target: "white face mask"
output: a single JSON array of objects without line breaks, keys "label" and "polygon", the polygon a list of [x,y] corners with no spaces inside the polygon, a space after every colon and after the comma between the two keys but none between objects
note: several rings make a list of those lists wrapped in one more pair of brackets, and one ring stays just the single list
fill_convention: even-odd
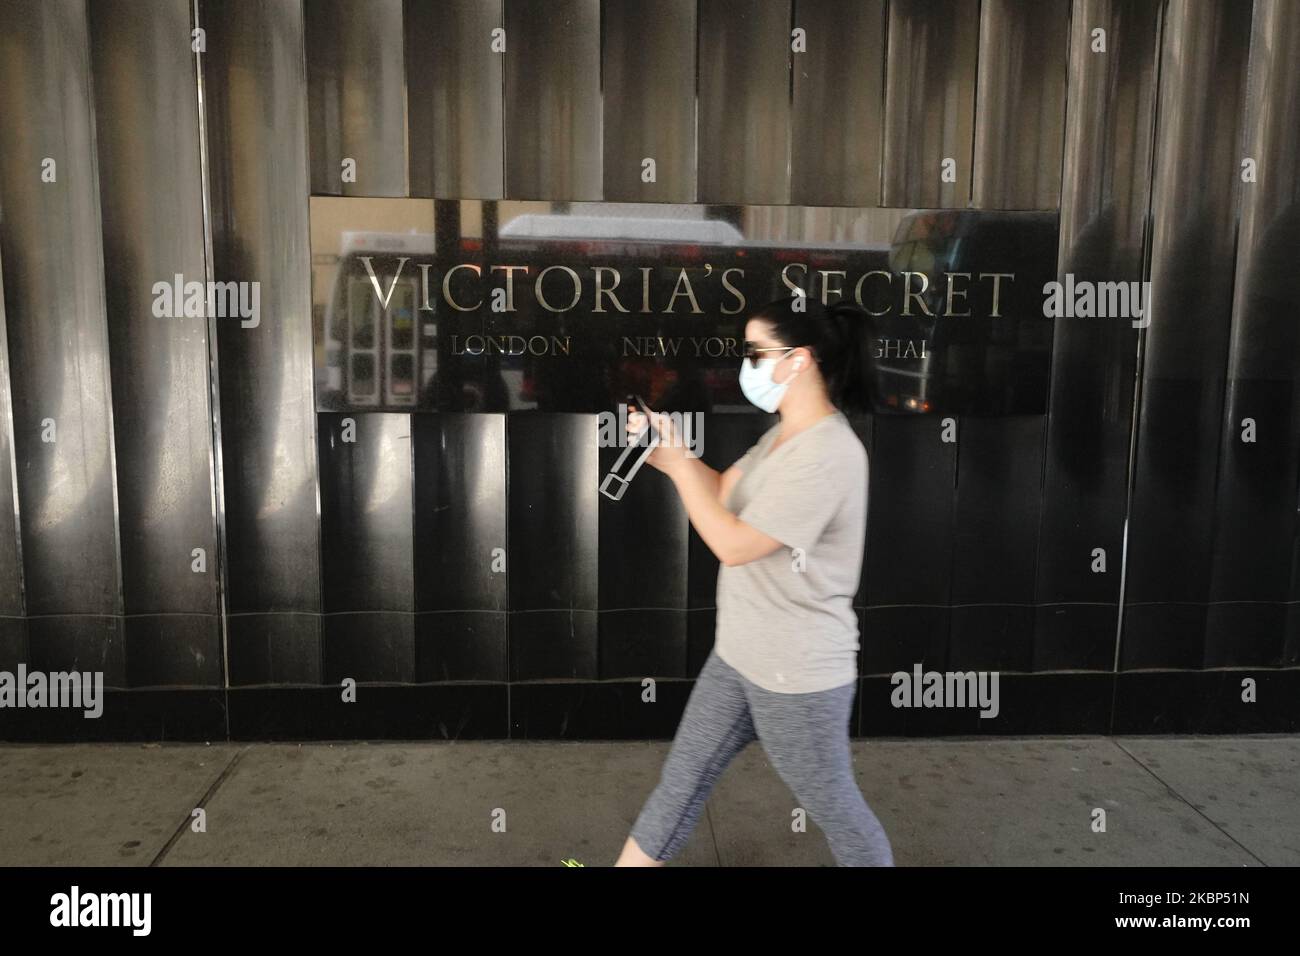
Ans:
[{"label": "white face mask", "polygon": [[760,359],[756,369],[747,358],[743,360],[739,378],[739,385],[747,400],[768,413],[776,412],[789,386],[798,373],[793,374],[784,382],[779,384],[773,381],[774,368],[781,358]]}]

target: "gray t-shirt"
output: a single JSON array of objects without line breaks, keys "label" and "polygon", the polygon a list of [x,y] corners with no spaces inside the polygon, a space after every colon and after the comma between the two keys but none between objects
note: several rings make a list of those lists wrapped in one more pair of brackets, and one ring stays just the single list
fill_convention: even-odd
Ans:
[{"label": "gray t-shirt", "polygon": [[775,424],[736,464],[743,472],[725,504],[741,520],[785,545],[764,558],[718,571],[715,649],[720,658],[755,684],[782,693],[806,693],[834,688],[856,680],[859,627],[853,600],[859,587],[866,533],[868,455],[845,415],[837,410],[768,452],[781,427]]}]

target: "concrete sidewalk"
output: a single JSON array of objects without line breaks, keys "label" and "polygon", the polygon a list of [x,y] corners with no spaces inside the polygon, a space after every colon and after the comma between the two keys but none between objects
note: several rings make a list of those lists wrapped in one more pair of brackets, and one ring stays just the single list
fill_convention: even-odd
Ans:
[{"label": "concrete sidewalk", "polygon": [[[569,856],[591,866],[612,864],[667,755],[668,742],[484,742],[162,745],[0,745],[0,865],[556,865]],[[1300,738],[1291,736],[1234,737],[915,739],[853,741],[860,787],[891,836],[898,865],[1300,865]],[[751,745],[723,775],[678,866],[834,865],[820,832],[792,833],[793,797],[766,760],[760,745]],[[189,819],[196,806],[206,811],[206,832],[192,832]],[[1093,808],[1106,810],[1106,833],[1092,832]],[[504,810],[505,833],[492,827]]]}]

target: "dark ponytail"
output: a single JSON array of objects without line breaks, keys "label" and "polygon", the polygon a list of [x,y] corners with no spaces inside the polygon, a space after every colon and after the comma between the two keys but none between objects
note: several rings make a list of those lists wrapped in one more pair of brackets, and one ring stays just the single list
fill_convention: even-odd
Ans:
[{"label": "dark ponytail", "polygon": [[876,335],[875,324],[871,314],[847,301],[823,306],[819,300],[797,295],[772,301],[750,317],[770,323],[774,340],[786,346],[811,348],[827,386],[830,399],[840,410],[870,412],[876,411],[878,395],[874,354]]}]

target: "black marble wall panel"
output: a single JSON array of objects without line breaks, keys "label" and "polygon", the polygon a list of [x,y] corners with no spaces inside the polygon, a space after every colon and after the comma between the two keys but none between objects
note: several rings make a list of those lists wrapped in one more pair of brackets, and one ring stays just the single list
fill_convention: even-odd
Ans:
[{"label": "black marble wall panel", "polygon": [[321,592],[316,436],[313,381],[307,101],[302,4],[291,0],[203,0],[199,11],[209,53],[202,60],[209,167],[213,277],[218,281],[259,282],[261,311],[256,325],[228,321],[217,326],[222,471],[229,573],[228,659],[233,683],[317,683],[321,678],[318,626]]},{"label": "black marble wall panel", "polygon": [[[1138,331],[1127,317],[1065,317],[1055,318],[1046,445],[1036,593],[1037,615],[1033,657],[1036,670],[1114,668]],[[1161,4],[1144,0],[1082,0],[1074,5],[1071,24],[1058,278],[1095,283],[1141,281],[1154,112],[1157,41]],[[1105,30],[1108,54],[1102,57],[1091,50],[1096,29]]]},{"label": "black marble wall panel", "polygon": [[958,451],[955,514],[952,541],[952,614],[948,662],[952,669],[1033,671],[1034,577],[1039,546],[1038,533],[1045,419],[1041,416],[1008,416],[993,418],[962,418]]},{"label": "black marble wall panel", "polygon": [[173,314],[158,315],[155,283],[201,282],[207,278],[203,183],[195,58],[188,41],[192,27],[192,5],[182,0],[154,3],[144,17],[140,4],[126,0],[89,4],[96,105],[96,124],[112,388],[128,681],[131,686],[170,685],[220,686],[224,681],[219,599],[220,555],[216,530],[212,400],[210,384],[209,321],[240,321],[234,318],[182,314],[183,299],[172,303]]},{"label": "black marble wall panel", "polygon": [[944,667],[948,654],[952,589],[952,563],[957,441],[945,441],[943,421],[933,416],[903,416],[879,415],[874,418],[866,556],[867,594],[860,665],[862,674],[892,673],[921,663],[928,669]]},{"label": "black marble wall panel", "polygon": [[1300,498],[1297,492],[1300,457],[1300,333],[1295,318],[1300,282],[1296,251],[1300,243],[1300,6],[1272,0],[1255,4],[1246,105],[1245,157],[1256,163],[1256,181],[1243,186],[1223,423],[1221,432],[1219,481],[1214,506],[1214,543],[1203,661],[1207,667],[1270,665],[1296,661],[1295,607],[1296,555]]},{"label": "black marble wall panel", "polygon": [[513,413],[507,422],[508,472],[508,554],[518,573],[510,575],[509,676],[511,680],[561,678],[594,680],[599,676],[597,624],[599,528],[599,461],[595,415],[540,413]]},{"label": "black marble wall panel", "polygon": [[1250,5],[1226,3],[1170,4],[1162,33],[1160,111],[1157,128],[1152,199],[1151,302],[1142,322],[1144,335],[1132,492],[1129,508],[1120,668],[1199,667],[1202,662],[1211,555],[1225,367],[1233,296],[1233,262],[1238,208],[1241,126],[1251,15]]},{"label": "black marble wall panel", "polygon": [[[446,414],[411,416],[414,445],[414,548],[416,627],[416,679],[421,682],[456,680],[507,681],[507,610],[512,562],[507,549],[506,442],[507,417],[502,414]],[[526,564],[514,572],[526,576],[532,572]]]},{"label": "black marble wall panel", "polygon": [[[687,628],[689,548],[687,542],[689,521],[672,481],[645,460],[618,502],[603,495],[599,497],[598,597],[599,601],[599,674],[602,679],[622,677],[689,677]],[[624,413],[600,415],[599,465],[602,479],[626,451],[629,455],[617,472],[624,476],[644,451],[629,442],[624,426]],[[705,437],[708,430],[696,426],[697,419],[681,419],[682,426],[692,428],[692,440]]]},{"label": "black marble wall panel", "polygon": [[75,0],[15,1],[0,4],[0,256],[4,266],[4,288],[24,590],[30,642],[28,667],[45,670],[102,670],[106,687],[127,686],[115,483],[114,440],[89,25],[85,4]]},{"label": "black marble wall panel", "polygon": [[321,415],[319,421],[323,595],[323,680],[331,684],[350,677],[358,682],[410,682],[415,679],[412,461],[411,424],[407,414]]}]

